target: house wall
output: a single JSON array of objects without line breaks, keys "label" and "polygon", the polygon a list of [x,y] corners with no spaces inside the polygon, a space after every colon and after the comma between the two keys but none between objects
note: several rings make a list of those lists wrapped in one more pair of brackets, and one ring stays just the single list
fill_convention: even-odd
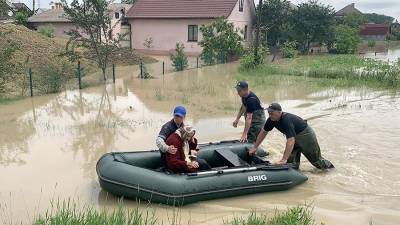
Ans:
[{"label": "house wall", "polygon": [[[188,25],[198,25],[198,41],[202,41],[202,36],[200,30],[201,25],[206,24],[210,24],[214,19],[130,19],[128,21],[131,25],[131,41],[132,45],[131,47],[139,51],[150,54],[167,55],[174,50],[177,42],[184,44],[186,54],[195,56],[201,53],[202,49],[198,44],[198,42],[188,42]],[[230,22],[234,24],[235,27],[243,31],[246,24],[247,26],[247,39],[244,43],[245,47],[249,47],[253,39],[253,24],[255,12],[254,6],[251,0],[244,0],[243,12],[239,12],[239,1],[237,1],[236,5],[227,19]],[[143,45],[144,41],[151,37],[153,41],[152,48],[148,49]]]},{"label": "house wall", "polygon": [[[253,22],[255,18],[254,17],[255,14],[254,3],[248,0],[244,0],[243,8],[243,12],[239,12],[239,1],[237,1],[236,5],[227,19],[230,22],[234,24],[235,28],[237,28],[243,32],[244,32],[245,26],[247,25],[247,38],[243,43],[245,47],[250,47],[251,44],[253,39]],[[244,37],[244,33],[243,34],[241,33],[242,37]]]},{"label": "house wall", "polygon": [[377,40],[381,41],[386,40],[386,35],[362,35],[362,38],[369,40]]},{"label": "house wall", "polygon": [[63,22],[52,23],[48,22],[44,22],[42,23],[30,23],[31,26],[36,30],[41,26],[45,26],[49,25],[53,27],[54,29],[54,36],[59,37],[65,38],[69,38],[69,37],[65,32],[75,28],[75,25],[71,23]]},{"label": "house wall", "polygon": [[[202,24],[208,24],[213,21],[210,19],[130,19],[131,29],[132,34],[131,36],[132,48],[142,52],[152,54],[166,55],[174,50],[177,42],[184,44],[186,53],[190,55],[197,55],[201,53],[201,48],[197,42],[188,42],[188,25],[198,25],[199,30]],[[153,42],[151,48],[146,48],[143,44],[147,38],[152,38]],[[203,38],[200,31],[198,33],[198,41],[199,41]]]}]

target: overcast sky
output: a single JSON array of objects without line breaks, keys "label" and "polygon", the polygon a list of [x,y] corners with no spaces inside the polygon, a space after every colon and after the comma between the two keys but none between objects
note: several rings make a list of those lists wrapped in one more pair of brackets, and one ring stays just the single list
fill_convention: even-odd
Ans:
[{"label": "overcast sky", "polygon": [[[383,14],[391,16],[399,20],[400,22],[400,0],[318,0],[324,4],[328,4],[332,6],[337,10],[338,10],[351,3],[355,3],[357,8],[362,12],[366,13],[370,13],[374,12],[379,14]],[[36,2],[40,1],[40,8],[50,8],[49,3],[55,0],[36,0]],[[14,2],[19,2],[17,1],[23,2],[32,8],[32,0],[14,0]],[[308,1],[306,0],[289,0],[293,3],[296,4]],[[259,0],[254,0],[257,5]]]}]

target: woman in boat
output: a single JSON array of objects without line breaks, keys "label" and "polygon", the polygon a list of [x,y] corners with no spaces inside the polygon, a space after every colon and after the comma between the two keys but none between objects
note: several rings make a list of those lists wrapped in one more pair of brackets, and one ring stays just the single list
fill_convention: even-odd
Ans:
[{"label": "woman in boat", "polygon": [[[196,131],[190,126],[185,126],[178,129],[172,134],[167,138],[166,143],[169,146],[173,145],[178,151],[174,154],[167,152],[166,157],[167,167],[174,172],[182,173],[189,172],[193,172],[210,169],[210,167],[205,160],[196,158],[198,149],[197,146],[197,140],[194,136]],[[188,154],[189,158],[187,161],[185,153]]]}]

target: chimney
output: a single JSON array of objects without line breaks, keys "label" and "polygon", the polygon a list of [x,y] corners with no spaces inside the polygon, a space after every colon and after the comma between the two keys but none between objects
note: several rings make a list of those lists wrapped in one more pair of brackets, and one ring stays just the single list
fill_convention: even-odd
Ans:
[{"label": "chimney", "polygon": [[354,8],[355,8],[355,3],[351,3],[351,7]]},{"label": "chimney", "polygon": [[63,8],[62,3],[58,2],[56,2],[55,5],[55,9],[62,9]]}]

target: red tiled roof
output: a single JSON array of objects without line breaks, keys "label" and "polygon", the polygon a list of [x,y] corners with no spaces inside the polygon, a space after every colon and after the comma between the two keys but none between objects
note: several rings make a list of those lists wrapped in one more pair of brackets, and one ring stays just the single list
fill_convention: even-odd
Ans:
[{"label": "red tiled roof", "polygon": [[236,4],[238,0],[137,0],[127,13],[126,17],[129,18],[214,18],[222,16],[228,17]]},{"label": "red tiled roof", "polygon": [[390,29],[388,25],[382,24],[367,24],[363,26],[360,32],[360,35],[387,35],[390,31]]}]

